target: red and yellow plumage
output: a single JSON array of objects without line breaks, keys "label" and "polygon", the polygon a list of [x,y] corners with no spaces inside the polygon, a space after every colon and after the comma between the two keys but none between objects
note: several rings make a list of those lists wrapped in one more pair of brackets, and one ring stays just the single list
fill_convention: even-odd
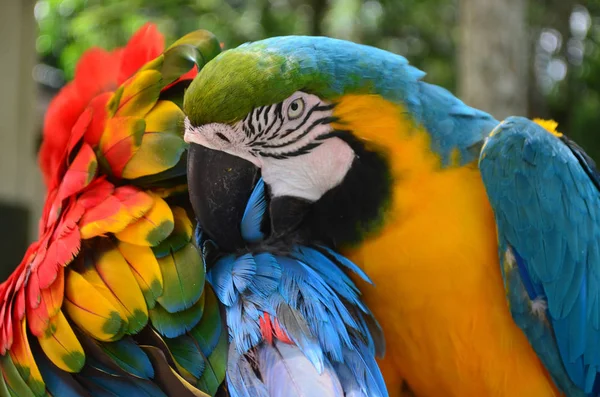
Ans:
[{"label": "red and yellow plumage", "polygon": [[[37,241],[31,245],[15,272],[0,287],[0,369],[0,396],[5,389],[18,394],[23,381],[35,396],[45,396],[46,388],[33,351],[39,348],[58,369],[73,373],[81,371],[86,361],[88,336],[100,343],[114,341],[139,332],[150,322],[159,330],[194,306],[197,314],[179,328],[170,329],[170,336],[178,336],[195,327],[201,319],[205,302],[203,266],[198,252],[192,243],[192,223],[185,210],[168,201],[170,195],[187,192],[180,168],[186,146],[182,137],[183,112],[173,100],[182,101],[182,97],[165,95],[175,84],[193,80],[206,55],[207,60],[221,50],[213,37],[203,30],[189,34],[164,51],[164,38],[152,24],[147,24],[134,35],[126,47],[111,51],[92,49],[85,53],[77,67],[74,81],[65,86],[49,106],[44,127],[44,138],[39,157],[47,193]],[[173,268],[186,268],[194,283],[172,276]],[[213,382],[204,390],[213,393],[220,382]],[[187,388],[198,395],[194,385]]]}]

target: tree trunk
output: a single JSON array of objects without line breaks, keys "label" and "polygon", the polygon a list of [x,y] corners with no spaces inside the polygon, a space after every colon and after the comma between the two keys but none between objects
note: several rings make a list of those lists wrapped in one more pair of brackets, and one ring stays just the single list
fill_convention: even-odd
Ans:
[{"label": "tree trunk", "polygon": [[36,88],[32,73],[36,58],[35,48],[36,28],[34,17],[34,0],[0,0],[0,50],[2,54],[0,65],[0,89],[2,93],[0,100],[0,184],[0,217],[2,228],[0,232],[0,249],[3,258],[0,262],[0,282],[18,265],[22,258],[29,241],[33,240],[37,234],[37,222],[41,215],[41,210],[45,193],[36,159],[36,133],[39,129],[40,120],[36,116]]},{"label": "tree trunk", "polygon": [[488,112],[500,120],[512,115],[527,116],[528,94],[528,63],[529,39],[526,24],[526,0],[504,0],[500,1],[480,0],[460,0],[459,83],[459,95],[465,103]]}]

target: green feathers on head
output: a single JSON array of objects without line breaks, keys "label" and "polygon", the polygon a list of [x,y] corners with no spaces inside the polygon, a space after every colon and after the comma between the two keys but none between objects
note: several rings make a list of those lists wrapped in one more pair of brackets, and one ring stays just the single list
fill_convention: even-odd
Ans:
[{"label": "green feathers on head", "polygon": [[184,102],[184,110],[193,125],[198,125],[215,122],[224,123],[233,123],[245,117],[253,108],[279,102],[301,88],[308,79],[299,72],[298,63],[293,57],[285,57],[260,46],[255,45],[251,47],[245,46],[226,51],[207,64],[201,72],[190,85],[185,95]]}]

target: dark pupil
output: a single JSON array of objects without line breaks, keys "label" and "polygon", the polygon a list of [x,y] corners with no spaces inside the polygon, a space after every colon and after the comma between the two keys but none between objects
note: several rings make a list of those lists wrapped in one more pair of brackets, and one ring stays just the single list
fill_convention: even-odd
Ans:
[{"label": "dark pupil", "polygon": [[299,106],[297,102],[293,102],[291,105],[291,109],[294,111],[296,111],[297,110]]}]

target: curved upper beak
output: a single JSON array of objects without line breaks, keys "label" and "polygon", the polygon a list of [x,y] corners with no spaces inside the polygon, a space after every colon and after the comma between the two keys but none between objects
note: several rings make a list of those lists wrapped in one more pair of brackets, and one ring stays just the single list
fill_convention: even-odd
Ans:
[{"label": "curved upper beak", "polygon": [[258,178],[259,170],[254,164],[239,157],[191,143],[188,155],[188,186],[190,199],[193,210],[202,229],[222,250],[232,251],[246,246],[241,235],[240,226],[246,205]]}]

